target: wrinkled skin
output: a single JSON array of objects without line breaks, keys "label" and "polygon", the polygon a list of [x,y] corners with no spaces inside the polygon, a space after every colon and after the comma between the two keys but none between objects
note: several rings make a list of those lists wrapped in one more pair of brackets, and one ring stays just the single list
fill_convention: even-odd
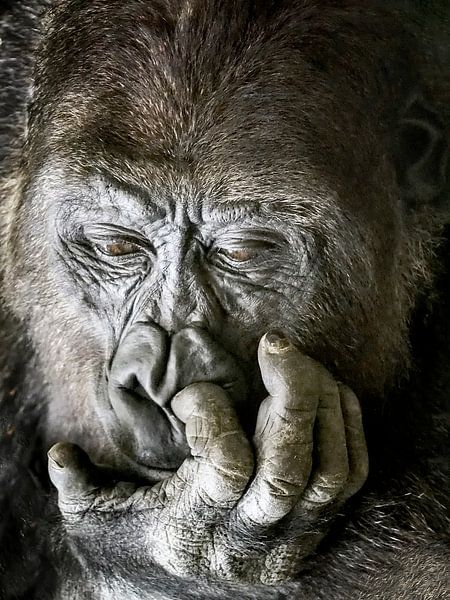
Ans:
[{"label": "wrinkled skin", "polygon": [[[0,405],[2,478],[0,545],[14,550],[0,555],[0,597],[45,600],[95,599],[296,598],[303,600],[444,597],[447,585],[438,575],[446,563],[441,489],[438,396],[450,389],[443,377],[428,374],[427,355],[447,363],[423,300],[427,295],[439,306],[448,197],[448,118],[425,84],[415,58],[425,54],[392,15],[352,3],[171,1],[44,0],[10,10],[1,22],[12,67],[0,61],[4,80],[16,66],[24,89],[4,120],[13,123],[14,137],[3,127],[9,153],[2,163],[2,248],[3,398]],[[37,45],[17,41],[8,28],[48,9],[44,21],[27,26]]]},{"label": "wrinkled skin", "polygon": [[105,427],[120,446],[125,443],[129,447],[123,449],[124,453],[146,465],[161,469],[177,468],[189,452],[183,428],[171,409],[170,402],[176,393],[195,381],[209,381],[221,386],[236,404],[245,402],[246,396],[245,378],[233,358],[229,355],[209,337],[205,330],[190,327],[181,330],[171,337],[169,351],[167,337],[160,329],[145,323],[138,323],[133,325],[119,345],[112,362],[105,386],[104,402],[99,402],[98,409]]},{"label": "wrinkled skin", "polygon": [[[255,465],[250,444],[243,431],[228,396],[220,386],[209,383],[193,383],[177,393],[170,404],[174,414],[184,424],[190,455],[173,475],[152,487],[139,487],[129,484],[107,485],[105,474],[94,469],[86,455],[76,448],[60,443],[49,451],[50,476],[59,493],[59,504],[68,532],[79,552],[91,564],[120,570],[130,560],[145,572],[155,562],[174,574],[182,576],[216,576],[230,580],[271,583],[292,579],[300,568],[302,559],[314,549],[321,536],[316,529],[318,520],[360,489],[367,475],[367,455],[358,400],[349,389],[337,383],[322,366],[301,354],[283,339],[271,334],[260,343],[259,360],[265,386],[269,393],[260,408],[254,437]],[[121,550],[115,558],[107,552],[112,539]],[[101,542],[100,557],[108,557],[108,565],[98,564],[99,538]],[[137,413],[126,400],[126,416]],[[270,530],[283,523],[277,535],[271,537]],[[140,532],[138,538],[129,538],[129,530]],[[312,467],[313,446],[315,450],[315,463]],[[124,365],[119,360],[118,371]]]}]

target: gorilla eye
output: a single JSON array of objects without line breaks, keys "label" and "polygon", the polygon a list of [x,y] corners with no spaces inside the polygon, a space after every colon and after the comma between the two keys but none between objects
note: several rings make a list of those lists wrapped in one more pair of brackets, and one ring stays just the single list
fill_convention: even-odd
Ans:
[{"label": "gorilla eye", "polygon": [[101,251],[109,256],[122,256],[136,253],[140,251],[140,247],[136,244],[132,242],[126,241],[114,241],[100,246]]},{"label": "gorilla eye", "polygon": [[246,249],[226,250],[220,248],[219,253],[223,255],[227,258],[233,261],[238,262],[245,262],[250,260],[255,257],[255,253],[250,250]]}]

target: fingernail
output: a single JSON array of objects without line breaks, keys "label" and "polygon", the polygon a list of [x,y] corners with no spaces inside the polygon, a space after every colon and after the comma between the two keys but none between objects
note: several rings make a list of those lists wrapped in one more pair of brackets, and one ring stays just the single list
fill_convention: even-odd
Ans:
[{"label": "fingernail", "polygon": [[291,344],[289,340],[281,334],[277,332],[269,332],[266,336],[265,340],[268,351],[272,353],[278,353],[283,352],[290,348]]},{"label": "fingernail", "polygon": [[47,454],[49,458],[58,468],[63,469],[65,465],[63,464],[62,463],[59,457],[56,452],[53,452],[52,454],[53,448],[49,450]]}]

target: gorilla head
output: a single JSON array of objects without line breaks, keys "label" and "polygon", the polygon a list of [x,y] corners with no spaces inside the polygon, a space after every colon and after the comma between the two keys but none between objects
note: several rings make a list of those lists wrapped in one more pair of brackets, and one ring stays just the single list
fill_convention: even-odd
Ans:
[{"label": "gorilla head", "polygon": [[335,7],[334,3],[266,2],[256,10],[251,3],[155,2],[96,0],[59,2],[48,17],[46,33],[39,49],[23,164],[14,178],[9,213],[6,278],[11,306],[28,327],[48,393],[48,442],[66,439],[83,445],[97,461],[149,476],[148,467],[170,470],[178,466],[187,452],[182,428],[169,407],[175,392],[195,381],[214,381],[229,391],[242,419],[250,429],[263,392],[256,357],[257,342],[267,330],[279,330],[365,397],[378,390],[408,363],[407,325],[418,291],[426,285],[434,240],[440,226],[437,205],[443,186],[445,148],[439,122],[421,95],[421,84],[395,28],[360,10]]}]

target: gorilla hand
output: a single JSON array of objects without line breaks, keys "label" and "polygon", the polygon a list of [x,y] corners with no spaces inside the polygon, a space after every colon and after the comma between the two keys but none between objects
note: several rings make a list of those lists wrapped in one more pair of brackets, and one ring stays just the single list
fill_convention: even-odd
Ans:
[{"label": "gorilla hand", "polygon": [[302,559],[312,551],[325,532],[324,526],[335,509],[362,486],[367,473],[367,455],[358,401],[349,389],[335,382],[323,366],[303,355],[285,340],[267,334],[259,345],[259,362],[268,397],[260,407],[255,434],[256,464],[255,473],[251,446],[242,430],[226,393],[219,386],[209,383],[195,383],[180,391],[172,401],[172,410],[184,424],[191,455],[171,477],[151,487],[138,487],[133,484],[106,485],[103,472],[91,464],[86,454],[75,446],[59,443],[50,450],[49,475],[59,492],[59,505],[69,537],[83,563],[136,581],[136,569],[144,579],[154,563],[179,576],[217,576],[223,579],[271,583],[292,579],[299,571]]}]

